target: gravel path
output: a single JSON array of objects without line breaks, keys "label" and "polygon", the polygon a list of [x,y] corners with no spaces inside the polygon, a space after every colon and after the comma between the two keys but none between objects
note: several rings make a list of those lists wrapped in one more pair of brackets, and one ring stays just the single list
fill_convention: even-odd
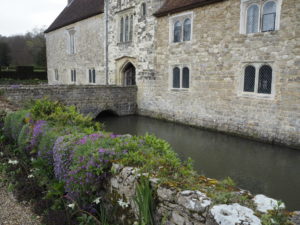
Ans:
[{"label": "gravel path", "polygon": [[1,176],[0,178],[0,225],[41,225],[40,218],[34,214],[32,212],[28,203],[19,203],[15,198],[12,193],[7,191],[7,186],[2,183],[4,182],[1,182]]}]

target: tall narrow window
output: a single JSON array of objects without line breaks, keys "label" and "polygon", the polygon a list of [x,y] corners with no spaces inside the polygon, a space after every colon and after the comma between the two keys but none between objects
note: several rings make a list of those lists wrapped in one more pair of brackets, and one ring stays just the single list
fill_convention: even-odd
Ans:
[{"label": "tall narrow window", "polygon": [[244,78],[244,92],[254,92],[255,82],[255,67],[251,66],[247,66],[245,69]]},{"label": "tall narrow window", "polygon": [[75,30],[72,29],[68,31],[69,33],[69,53],[71,54],[75,54]]},{"label": "tall narrow window", "polygon": [[141,8],[141,14],[144,18],[145,17],[147,13],[146,10],[146,3],[142,3]]},{"label": "tall narrow window", "polygon": [[183,32],[183,41],[190,41],[191,39],[191,21],[189,18],[184,21]]},{"label": "tall narrow window", "polygon": [[262,32],[271,31],[275,30],[276,14],[276,3],[272,1],[270,1],[265,4],[263,8],[262,25]]},{"label": "tall narrow window", "polygon": [[124,18],[122,17],[120,21],[120,42],[123,42],[124,40]]},{"label": "tall narrow window", "polygon": [[76,82],[76,71],[77,70],[73,69],[71,71],[71,82]]},{"label": "tall narrow window", "polygon": [[176,66],[173,70],[173,88],[180,88],[180,69],[177,67]]},{"label": "tall narrow window", "polygon": [[257,5],[253,5],[249,7],[247,11],[247,33],[254,33],[258,32],[259,24],[259,7]]},{"label": "tall narrow window", "polygon": [[96,83],[96,74],[95,69],[89,69],[89,83]]},{"label": "tall narrow window", "polygon": [[55,69],[55,80],[58,81],[59,79],[58,69]]},{"label": "tall narrow window", "polygon": [[183,68],[182,77],[182,88],[189,88],[189,79],[190,75],[189,68],[185,67]]},{"label": "tall narrow window", "polygon": [[129,36],[129,40],[132,41],[133,35],[133,15],[131,15],[130,18],[130,29]]},{"label": "tall narrow window", "polygon": [[181,40],[182,32],[181,34],[182,30],[182,26],[180,22],[178,20],[176,23],[175,21],[174,28],[174,42],[180,42]]},{"label": "tall narrow window", "polygon": [[258,89],[258,93],[271,94],[272,78],[272,69],[271,67],[267,65],[264,65],[260,68],[259,72]]},{"label": "tall narrow window", "polygon": [[130,17],[126,16],[125,23],[125,42],[128,42],[129,40],[129,18]]},{"label": "tall narrow window", "polygon": [[117,3],[118,8],[122,7],[121,6],[121,0],[118,0]]}]

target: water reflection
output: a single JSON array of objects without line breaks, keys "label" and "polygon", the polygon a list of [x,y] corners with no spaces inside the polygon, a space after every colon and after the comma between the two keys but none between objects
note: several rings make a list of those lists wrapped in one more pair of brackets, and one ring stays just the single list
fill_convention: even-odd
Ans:
[{"label": "water reflection", "polygon": [[116,133],[123,134],[129,133],[135,135],[143,135],[147,133],[155,134],[158,137],[167,140],[183,160],[190,157],[194,160],[194,164],[197,171],[210,177],[220,179],[224,178],[228,176],[232,177],[240,187],[250,190],[253,193],[262,193],[274,198],[283,200],[287,205],[290,210],[300,209],[300,152],[283,147],[266,144],[214,132],[206,131],[199,129],[177,124],[139,116],[130,116],[126,117],[105,117],[100,120],[105,123],[106,129]]}]

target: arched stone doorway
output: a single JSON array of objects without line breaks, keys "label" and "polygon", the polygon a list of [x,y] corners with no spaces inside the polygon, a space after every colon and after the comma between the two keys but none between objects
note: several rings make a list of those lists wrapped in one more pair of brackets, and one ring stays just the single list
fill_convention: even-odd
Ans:
[{"label": "arched stone doorway", "polygon": [[131,62],[128,62],[125,66],[122,72],[123,78],[123,85],[125,86],[129,86],[136,85],[136,70],[134,66]]}]

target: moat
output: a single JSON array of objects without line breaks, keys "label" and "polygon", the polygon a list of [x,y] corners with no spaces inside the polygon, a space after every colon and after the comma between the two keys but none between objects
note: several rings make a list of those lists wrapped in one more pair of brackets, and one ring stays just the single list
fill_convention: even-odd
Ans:
[{"label": "moat", "polygon": [[182,159],[193,158],[195,169],[200,173],[212,178],[222,179],[228,177],[232,177],[239,187],[249,190],[254,194],[261,193],[273,198],[281,200],[286,203],[288,210],[300,210],[300,152],[295,150],[280,146],[272,145],[214,132],[207,131],[191,127],[141,116],[112,117],[102,117],[99,121],[104,122],[106,130],[119,134],[145,135],[145,133],[154,134],[158,137],[167,140]]}]

